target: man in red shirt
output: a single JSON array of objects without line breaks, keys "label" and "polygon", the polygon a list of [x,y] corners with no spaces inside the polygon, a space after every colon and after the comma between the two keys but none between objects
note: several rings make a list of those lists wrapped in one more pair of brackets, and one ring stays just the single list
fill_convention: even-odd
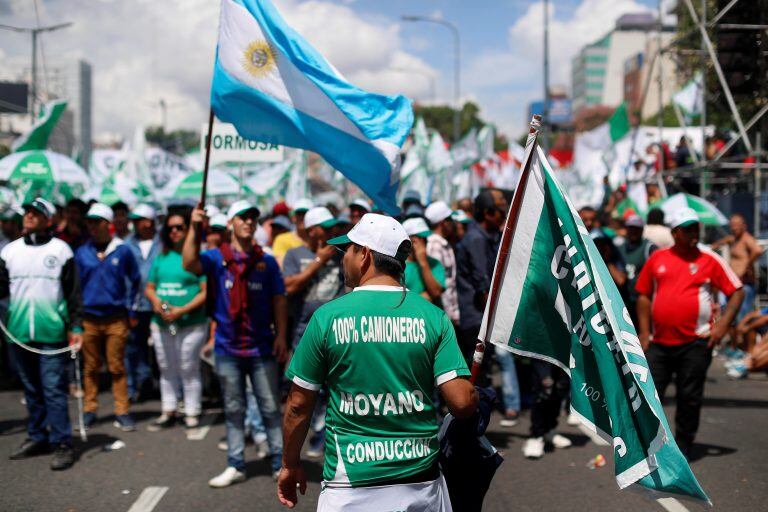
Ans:
[{"label": "man in red shirt", "polygon": [[[643,268],[636,283],[639,338],[644,349],[659,398],[663,399],[666,388],[674,376],[676,391],[676,440],[683,454],[688,456],[698,427],[706,373],[712,358],[712,347],[721,340],[738,311],[744,296],[741,281],[720,256],[704,246],[699,246],[699,222],[696,213],[690,209],[684,209],[671,222],[674,246],[654,252]],[[720,290],[729,298],[722,316],[715,322],[713,316],[715,302],[714,289]]]}]

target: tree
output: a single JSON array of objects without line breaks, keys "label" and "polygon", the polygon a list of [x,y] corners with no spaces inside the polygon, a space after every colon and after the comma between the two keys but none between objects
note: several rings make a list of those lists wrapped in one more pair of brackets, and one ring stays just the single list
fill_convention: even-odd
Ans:
[{"label": "tree", "polygon": [[166,133],[163,127],[159,126],[151,126],[146,128],[145,133],[145,137],[148,142],[155,144],[165,150],[182,156],[191,150],[199,147],[200,143],[200,135],[198,131],[192,130],[181,129]]},{"label": "tree", "polygon": [[[414,117],[422,117],[427,127],[432,128],[439,132],[444,140],[451,143],[455,142],[453,138],[454,115],[455,109],[446,105],[425,106],[419,105],[414,105]],[[485,121],[479,116],[480,110],[479,106],[473,102],[467,102],[463,104],[460,114],[460,133],[462,136],[473,128],[479,129],[486,125],[493,125]],[[507,140],[505,136],[499,134],[494,125],[495,138],[494,143],[494,150],[499,151],[507,148]]]}]

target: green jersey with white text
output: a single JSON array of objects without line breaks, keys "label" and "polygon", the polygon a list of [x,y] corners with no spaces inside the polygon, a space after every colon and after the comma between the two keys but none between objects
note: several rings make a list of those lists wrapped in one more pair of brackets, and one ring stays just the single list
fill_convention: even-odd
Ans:
[{"label": "green jersey with white text", "polygon": [[325,383],[330,394],[326,420],[327,429],[323,478],[329,486],[352,487],[375,485],[379,482],[405,478],[430,469],[436,463],[439,447],[437,436],[438,429],[432,397],[436,386],[455,378],[470,375],[457,343],[454,329],[445,312],[413,292],[403,293],[402,288],[389,286],[363,286],[320,307],[313,315],[291,361],[287,374],[294,383],[306,389],[319,390]]}]

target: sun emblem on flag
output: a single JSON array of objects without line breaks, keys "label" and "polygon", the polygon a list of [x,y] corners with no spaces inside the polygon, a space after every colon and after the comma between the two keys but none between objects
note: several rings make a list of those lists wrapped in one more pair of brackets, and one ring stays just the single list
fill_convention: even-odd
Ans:
[{"label": "sun emblem on flag", "polygon": [[259,40],[251,42],[243,53],[243,66],[246,71],[255,77],[260,78],[269,74],[276,66],[275,52],[271,47],[269,43],[263,40]]}]

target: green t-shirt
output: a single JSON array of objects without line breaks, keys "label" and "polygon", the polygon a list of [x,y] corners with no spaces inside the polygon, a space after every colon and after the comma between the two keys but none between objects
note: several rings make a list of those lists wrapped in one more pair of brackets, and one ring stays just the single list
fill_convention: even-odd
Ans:
[{"label": "green t-shirt", "polygon": [[[426,290],[417,261],[407,261],[404,273],[405,285],[411,291],[419,294],[426,291]],[[445,268],[439,260],[428,256],[427,259],[433,275],[440,285],[445,289]]]},{"label": "green t-shirt", "polygon": [[332,486],[369,486],[385,480],[404,478],[429,469],[438,457],[437,425],[432,397],[435,387],[456,377],[470,375],[457,343],[454,329],[446,313],[415,293],[407,292],[403,298],[402,288],[387,286],[363,286],[322,306],[314,313],[290,363],[287,375],[292,382],[306,389],[317,390],[325,383],[330,393],[326,419],[327,428],[323,479]]},{"label": "green t-shirt", "polygon": [[[172,306],[183,306],[190,302],[200,291],[200,283],[206,280],[205,276],[197,276],[183,269],[181,254],[175,251],[170,251],[166,253],[160,252],[153,261],[147,281],[155,285],[158,298]],[[204,305],[179,318],[176,322],[177,327],[186,327],[206,322]],[[153,315],[153,322],[165,327],[166,324],[159,315]]]}]

